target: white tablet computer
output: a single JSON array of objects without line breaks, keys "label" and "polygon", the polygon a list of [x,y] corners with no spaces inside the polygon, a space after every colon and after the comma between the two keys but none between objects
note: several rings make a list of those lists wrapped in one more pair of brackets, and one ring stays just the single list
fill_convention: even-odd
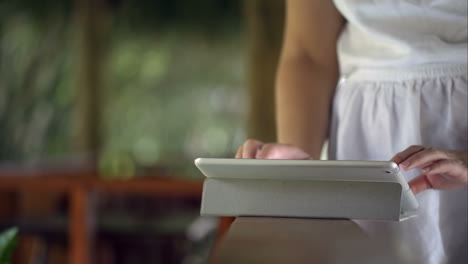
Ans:
[{"label": "white tablet computer", "polygon": [[418,204],[416,199],[408,185],[404,177],[395,163],[386,161],[358,161],[304,160],[272,160],[250,159],[228,159],[206,158],[199,158],[195,160],[195,164],[199,169],[207,178],[228,179],[239,179],[292,180],[338,181],[375,182],[390,182],[400,184],[402,188],[401,205],[401,218],[408,218],[416,215]]}]

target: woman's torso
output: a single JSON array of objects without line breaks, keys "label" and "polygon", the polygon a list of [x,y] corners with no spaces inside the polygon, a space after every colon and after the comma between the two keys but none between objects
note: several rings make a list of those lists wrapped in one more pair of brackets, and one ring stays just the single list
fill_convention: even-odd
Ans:
[{"label": "woman's torso", "polygon": [[[329,144],[329,158],[336,159],[388,160],[396,153],[412,145],[422,145],[448,149],[468,150],[468,118],[467,43],[467,0],[334,0],[337,7],[348,21],[340,37],[337,48],[342,78],[335,95]],[[401,248],[415,249],[414,254],[420,254],[425,263],[466,263],[468,259],[466,248],[468,227],[467,204],[468,188],[445,191],[429,190],[417,196],[420,206],[419,217],[401,223],[385,222],[359,222],[370,233],[387,233],[389,229],[401,242]],[[410,180],[421,172],[415,170],[404,175]]]}]

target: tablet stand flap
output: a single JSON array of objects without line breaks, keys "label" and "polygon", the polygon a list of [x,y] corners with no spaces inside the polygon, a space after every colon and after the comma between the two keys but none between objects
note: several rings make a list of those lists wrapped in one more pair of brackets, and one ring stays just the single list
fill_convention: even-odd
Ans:
[{"label": "tablet stand flap", "polygon": [[326,181],[294,180],[226,179],[210,178],[205,180],[203,192],[201,211],[201,215],[232,216],[255,216],[288,217],[325,218],[337,218],[399,221],[402,192],[401,184],[389,182]]}]

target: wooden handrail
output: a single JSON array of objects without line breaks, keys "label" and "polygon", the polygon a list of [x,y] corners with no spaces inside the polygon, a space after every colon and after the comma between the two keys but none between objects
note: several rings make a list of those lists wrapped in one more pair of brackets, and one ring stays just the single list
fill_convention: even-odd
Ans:
[{"label": "wooden handrail", "polygon": [[200,197],[202,192],[202,182],[197,180],[187,180],[171,179],[166,176],[161,177],[153,176],[138,177],[126,180],[118,179],[101,179],[97,178],[92,175],[72,176],[66,175],[60,175],[46,176],[41,175],[39,176],[29,176],[25,177],[11,176],[0,176],[0,190],[17,191],[51,192],[60,193],[66,192],[72,189],[78,188],[83,188],[89,191],[95,191],[109,193],[124,193],[128,194],[132,193],[150,195],[162,195],[187,196]]}]

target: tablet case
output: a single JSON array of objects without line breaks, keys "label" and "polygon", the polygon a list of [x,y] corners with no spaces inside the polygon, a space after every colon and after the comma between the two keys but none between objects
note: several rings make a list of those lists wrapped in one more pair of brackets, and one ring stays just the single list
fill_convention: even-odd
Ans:
[{"label": "tablet case", "polygon": [[230,216],[262,216],[324,218],[336,218],[401,221],[416,216],[418,204],[406,181],[395,164],[385,161],[338,161],[270,160],[227,159],[200,158],[195,160],[195,164],[206,177],[203,190],[201,209],[201,215]]},{"label": "tablet case", "polygon": [[204,182],[201,209],[201,215],[220,216],[258,216],[281,217],[330,218],[401,221],[410,218],[416,214],[405,215],[401,213],[402,186],[398,183],[393,182],[339,181],[308,180],[292,179],[259,179],[237,178],[207,178]]}]

